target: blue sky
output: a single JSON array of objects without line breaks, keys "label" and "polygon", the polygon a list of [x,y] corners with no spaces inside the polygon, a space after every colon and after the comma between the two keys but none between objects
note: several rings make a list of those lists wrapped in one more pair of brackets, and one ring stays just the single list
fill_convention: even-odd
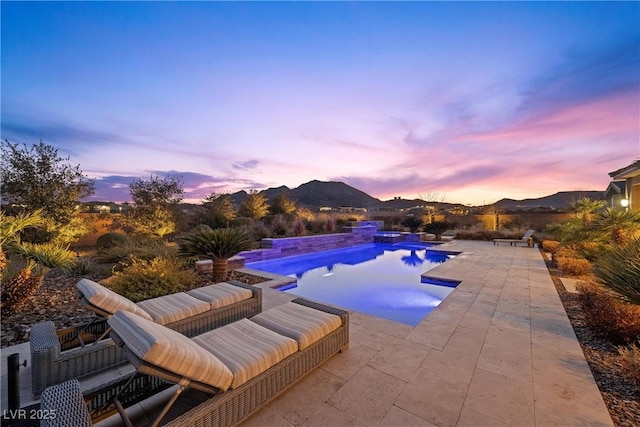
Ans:
[{"label": "blue sky", "polygon": [[171,174],[183,177],[187,200],[196,202],[208,194],[286,185],[292,188],[313,179],[343,181],[382,199],[431,193],[445,195],[445,201],[473,204],[490,203],[504,197],[520,199],[551,194],[563,190],[605,190],[609,172],[630,164],[640,153],[640,2],[476,2],[42,2],[1,2],[2,139],[31,145],[41,140],[54,146],[97,182],[95,199],[120,201],[128,199],[128,185],[134,177]]}]

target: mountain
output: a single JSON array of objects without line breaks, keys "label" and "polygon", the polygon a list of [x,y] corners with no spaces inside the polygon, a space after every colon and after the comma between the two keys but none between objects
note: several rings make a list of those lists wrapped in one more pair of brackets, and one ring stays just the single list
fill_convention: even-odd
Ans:
[{"label": "mountain", "polygon": [[[283,186],[273,188],[269,188],[260,192],[269,200],[282,193],[288,193],[290,199],[295,201],[298,205],[318,208],[323,206],[338,207],[346,206],[355,207],[377,207],[382,203],[380,200],[342,182],[327,182],[314,180],[293,189]],[[243,190],[230,195],[235,204],[240,204],[249,194]]]},{"label": "mountain", "polygon": [[364,208],[376,207],[382,204],[380,200],[371,196],[364,192],[341,182],[326,182],[313,180],[298,187],[290,191],[290,198],[297,201],[301,205],[318,207],[322,206],[339,207],[346,206]]},{"label": "mountain", "polygon": [[[329,182],[314,180],[292,189],[284,186],[269,188],[260,192],[269,200],[282,193],[288,193],[290,199],[295,201],[298,205],[313,208],[318,208],[323,206],[334,207],[374,208],[393,209],[407,209],[418,206],[429,205],[434,206],[439,210],[448,210],[465,205],[442,202],[426,202],[420,199],[395,199],[384,201],[373,197],[364,192],[342,182]],[[551,209],[556,210],[564,208],[576,200],[585,197],[600,200],[604,199],[604,191],[566,191],[539,198],[530,198],[521,200],[503,199],[495,203],[500,209],[510,210]],[[233,201],[237,204],[242,203],[249,193],[243,190],[230,195]]]},{"label": "mountain", "polygon": [[538,198],[531,198],[520,200],[509,199],[505,198],[495,203],[498,208],[508,210],[546,208],[555,210],[565,208],[575,201],[581,198],[589,198],[595,200],[604,200],[604,191],[563,191],[552,195]]}]

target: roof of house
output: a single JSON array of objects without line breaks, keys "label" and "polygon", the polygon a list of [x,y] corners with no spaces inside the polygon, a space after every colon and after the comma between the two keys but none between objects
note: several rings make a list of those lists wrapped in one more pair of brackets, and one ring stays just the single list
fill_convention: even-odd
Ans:
[{"label": "roof of house", "polygon": [[637,175],[640,175],[640,160],[636,160],[636,161],[629,165],[625,167],[615,171],[608,173],[612,178],[617,179],[625,178]]},{"label": "roof of house", "polygon": [[605,198],[610,197],[614,195],[625,194],[626,185],[626,181],[614,181],[610,182],[606,190],[605,191]]}]

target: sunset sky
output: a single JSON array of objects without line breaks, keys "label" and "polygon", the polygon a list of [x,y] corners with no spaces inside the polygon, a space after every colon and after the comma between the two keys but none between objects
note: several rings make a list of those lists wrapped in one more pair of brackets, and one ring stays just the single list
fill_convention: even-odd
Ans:
[{"label": "sunset sky", "polygon": [[311,180],[342,181],[383,200],[398,196],[413,198],[430,192],[444,195],[445,201],[479,205],[506,197],[518,199],[548,195],[562,190],[605,190],[610,172],[630,164],[640,156],[640,2],[312,2],[1,2],[1,138],[29,145],[44,140],[97,181],[94,200],[124,201],[129,199],[128,185],[132,179],[153,174],[182,176],[186,201],[196,202],[212,192],[230,192],[287,185],[292,188]]}]

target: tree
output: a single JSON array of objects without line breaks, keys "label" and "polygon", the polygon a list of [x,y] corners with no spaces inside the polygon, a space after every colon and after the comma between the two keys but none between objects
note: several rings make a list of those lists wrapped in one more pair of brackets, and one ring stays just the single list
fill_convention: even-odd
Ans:
[{"label": "tree", "polygon": [[280,193],[273,198],[269,207],[269,213],[274,215],[281,214],[293,214],[296,210],[296,206],[295,202],[290,199],[287,193]]},{"label": "tree", "polygon": [[215,228],[222,227],[226,227],[236,216],[236,207],[230,195],[226,193],[217,193],[213,192],[203,200],[203,207],[207,209],[205,221]]},{"label": "tree", "polygon": [[149,179],[138,178],[130,184],[130,193],[135,207],[127,214],[122,216],[119,221],[119,225],[126,230],[133,233],[154,237],[162,237],[175,231],[176,227],[176,215],[173,208],[182,201],[183,188],[181,178],[172,176],[162,177],[152,174]]},{"label": "tree", "polygon": [[256,190],[251,190],[248,195],[245,199],[241,204],[238,211],[238,215],[242,217],[246,217],[258,220],[264,217],[268,212],[268,206],[266,197],[261,193]]},{"label": "tree", "polygon": [[48,233],[38,240],[45,241],[52,240],[61,243],[70,243],[86,233],[87,229],[77,211],[77,205],[80,200],[94,194],[94,181],[84,176],[78,165],[74,167],[68,163],[70,157],[59,157],[57,149],[42,142],[29,148],[23,144],[22,148],[6,140],[1,143],[2,149],[2,159],[0,159],[0,170],[2,177],[1,195],[4,202],[10,204],[10,213],[32,213],[40,210],[45,221],[44,228]]},{"label": "tree", "polygon": [[504,211],[495,204],[489,205],[484,208],[484,214],[490,216],[492,220],[492,227],[493,231],[497,231],[500,226],[500,216]]},{"label": "tree", "polygon": [[436,205],[443,202],[447,193],[442,193],[434,191],[424,193],[419,193],[418,198],[422,200],[431,204],[425,206],[425,211],[426,211],[429,222],[435,221]]}]

